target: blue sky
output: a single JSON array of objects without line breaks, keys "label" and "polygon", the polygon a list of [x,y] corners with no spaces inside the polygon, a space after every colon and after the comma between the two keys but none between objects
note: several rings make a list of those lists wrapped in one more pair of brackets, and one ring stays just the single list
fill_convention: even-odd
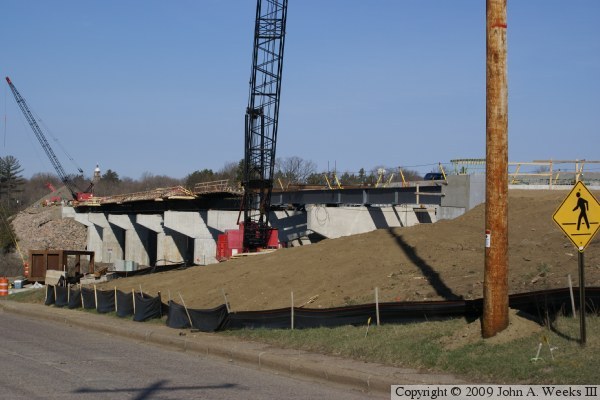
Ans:
[{"label": "blue sky", "polygon": [[[247,105],[256,1],[252,0],[94,1],[0,0],[0,56],[2,131],[0,156],[13,155],[19,159],[27,177],[36,172],[55,172],[16,104],[3,78],[8,75],[34,112],[67,172],[77,172],[62,148],[90,175],[96,165],[135,179],[146,173],[181,178],[197,169],[210,168],[216,170],[243,157],[244,113]],[[425,172],[456,158],[485,157],[485,0],[289,0],[277,157],[298,156],[316,163],[320,170],[334,169],[353,172],[378,166],[405,167]],[[517,0],[508,3],[509,161],[529,161],[543,159],[600,159],[600,0]]]}]

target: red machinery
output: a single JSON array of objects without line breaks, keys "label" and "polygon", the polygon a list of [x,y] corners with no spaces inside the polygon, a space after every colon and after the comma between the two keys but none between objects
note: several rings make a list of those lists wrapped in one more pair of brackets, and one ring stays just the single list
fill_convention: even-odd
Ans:
[{"label": "red machinery", "polygon": [[[217,248],[217,261],[224,261],[238,254],[245,252],[243,241],[244,239],[244,223],[239,223],[239,229],[226,230],[225,233],[218,235]],[[266,245],[263,249],[276,249],[280,247],[278,236],[278,230],[273,228],[269,229],[269,236]],[[256,251],[262,249],[253,249]]]}]

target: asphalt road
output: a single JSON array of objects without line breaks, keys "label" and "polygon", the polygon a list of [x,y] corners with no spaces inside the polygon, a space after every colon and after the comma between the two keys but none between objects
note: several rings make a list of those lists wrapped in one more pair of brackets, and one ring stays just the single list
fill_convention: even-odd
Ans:
[{"label": "asphalt road", "polygon": [[52,322],[32,319],[8,313],[0,313],[0,399],[7,399],[240,399],[362,399],[372,397],[363,393],[326,386],[320,383],[297,380],[186,353],[174,351],[107,334]]}]

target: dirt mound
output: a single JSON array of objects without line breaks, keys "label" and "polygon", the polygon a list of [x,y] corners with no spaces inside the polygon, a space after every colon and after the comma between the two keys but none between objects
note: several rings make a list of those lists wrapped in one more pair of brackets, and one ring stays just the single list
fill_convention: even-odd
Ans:
[{"label": "dirt mound", "polygon": [[[116,287],[128,291],[141,285],[144,292],[153,293],[160,291],[165,299],[169,296],[179,301],[180,292],[189,308],[209,308],[223,303],[222,289],[235,311],[290,307],[290,292],[294,291],[295,305],[299,306],[313,299],[307,307],[325,307],[374,302],[374,287],[379,287],[380,301],[407,301],[481,297],[484,272],[484,205],[480,205],[459,218],[427,225],[379,230],[364,234],[324,241],[313,245],[279,250],[273,253],[234,260],[204,267],[193,267],[185,270],[117,280],[103,285],[108,288]],[[566,191],[539,191],[517,190],[509,193],[509,291],[515,293],[568,286],[567,275],[573,277],[573,284],[577,287],[577,251],[552,220],[552,215],[566,195]],[[585,250],[586,285],[600,286],[600,244],[597,237]]]},{"label": "dirt mound", "polygon": [[450,350],[455,349],[471,344],[479,342],[490,344],[498,344],[507,343],[522,338],[528,337],[536,333],[541,333],[544,329],[542,325],[530,316],[512,309],[509,309],[509,326],[498,334],[484,341],[481,335],[481,321],[478,319],[470,323],[466,323],[465,326],[458,330],[451,336],[445,336],[441,338],[440,342],[445,348]]}]

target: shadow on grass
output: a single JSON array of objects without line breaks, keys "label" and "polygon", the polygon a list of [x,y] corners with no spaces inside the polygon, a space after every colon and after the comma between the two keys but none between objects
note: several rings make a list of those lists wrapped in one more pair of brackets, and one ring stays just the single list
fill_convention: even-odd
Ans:
[{"label": "shadow on grass", "polygon": [[574,337],[566,333],[561,332],[555,325],[554,323],[553,323],[549,325],[552,332],[561,338],[566,340],[569,341],[576,342],[580,342],[580,341],[579,337]]}]

